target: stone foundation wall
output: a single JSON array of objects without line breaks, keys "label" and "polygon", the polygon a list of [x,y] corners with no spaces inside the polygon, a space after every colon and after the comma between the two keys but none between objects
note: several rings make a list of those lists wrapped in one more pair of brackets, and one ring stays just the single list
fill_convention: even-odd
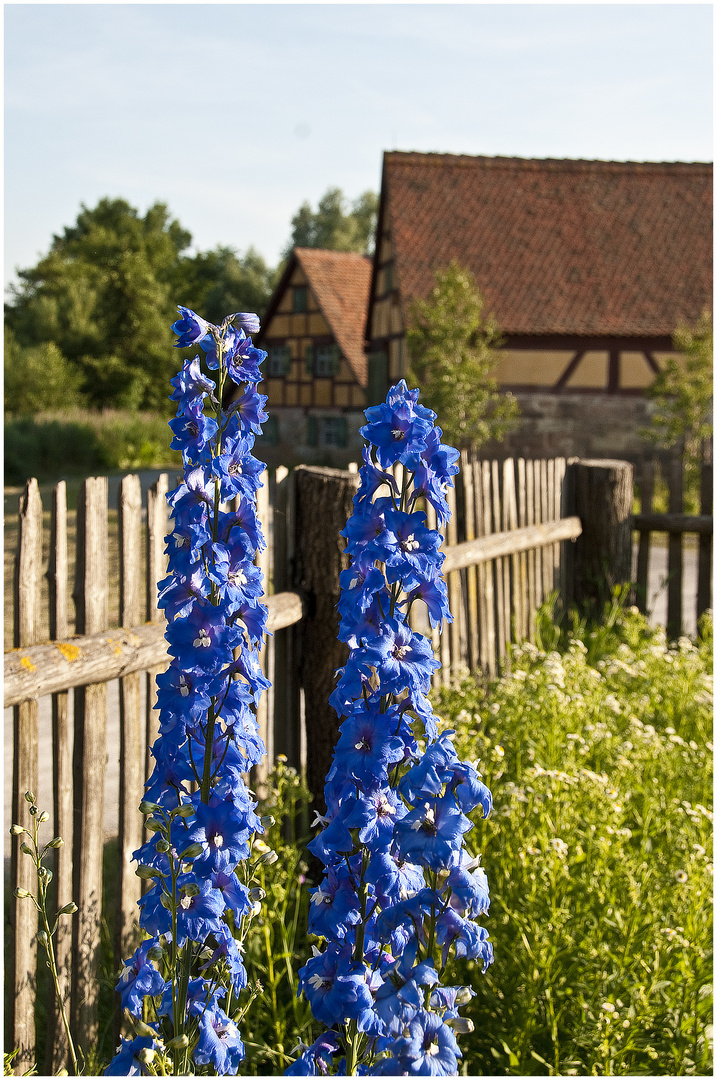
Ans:
[{"label": "stone foundation wall", "polygon": [[625,396],[603,393],[561,393],[519,392],[514,395],[519,405],[521,414],[515,429],[501,442],[490,444],[480,448],[481,456],[540,458],[564,457],[617,458],[634,461],[643,457],[649,444],[639,436],[640,429],[648,426],[652,404],[643,395]]},{"label": "stone foundation wall", "polygon": [[[635,462],[643,457],[649,445],[640,437],[639,430],[649,425],[651,403],[641,395],[621,396],[598,392],[566,393],[520,392],[515,394],[521,413],[517,426],[501,443],[487,444],[479,449],[481,457],[500,457],[549,458],[556,457],[619,458]],[[365,421],[362,411],[343,412],[348,422],[348,446],[344,448],[306,445],[307,416],[337,415],[337,410],[328,409],[278,408],[273,411],[279,423],[279,443],[269,447],[261,439],[256,451],[258,457],[270,465],[302,463],[344,468],[351,462],[361,463],[362,439],[358,431]]]}]

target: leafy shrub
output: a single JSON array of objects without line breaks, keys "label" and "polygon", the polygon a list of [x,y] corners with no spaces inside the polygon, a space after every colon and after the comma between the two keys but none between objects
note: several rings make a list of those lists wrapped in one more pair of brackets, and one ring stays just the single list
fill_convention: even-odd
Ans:
[{"label": "leafy shrub", "polygon": [[165,419],[155,414],[116,410],[97,412],[79,409],[70,409],[51,413],[41,413],[33,418],[5,418],[5,483],[20,484],[30,477],[50,480],[69,475],[87,475],[94,472],[123,471],[181,464],[180,454],[170,449],[172,433]]},{"label": "leafy shrub", "polygon": [[491,930],[496,962],[485,976],[471,978],[478,996],[470,1003],[476,1031],[462,1043],[468,1073],[578,1075],[710,1074],[711,958],[711,621],[704,619],[699,646],[684,638],[669,647],[662,630],[651,630],[635,608],[611,618],[613,624],[570,639],[566,650],[546,652],[527,644],[513,651],[510,673],[483,691],[472,679],[440,694],[439,708],[448,726],[457,728],[456,748],[462,756],[474,754],[495,797],[495,810],[484,830],[483,862],[492,882]]},{"label": "leafy shrub", "polygon": [[34,346],[24,347],[17,343],[11,331],[6,326],[4,337],[4,402],[6,411],[19,416],[31,416],[39,410],[56,408],[60,402],[64,407],[81,405],[83,400],[81,389],[82,378],[76,367],[67,360],[54,342],[45,342]]}]

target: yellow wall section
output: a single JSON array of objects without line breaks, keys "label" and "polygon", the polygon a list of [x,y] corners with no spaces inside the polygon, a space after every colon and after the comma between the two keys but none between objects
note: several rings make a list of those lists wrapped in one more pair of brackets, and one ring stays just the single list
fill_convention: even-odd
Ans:
[{"label": "yellow wall section", "polygon": [[293,406],[297,405],[298,394],[296,385],[287,384],[285,387],[285,404],[288,406]]},{"label": "yellow wall section", "polygon": [[494,376],[500,385],[553,386],[558,380],[574,355],[574,351],[566,352],[559,352],[536,350],[499,350],[498,355],[499,359],[495,369]]},{"label": "yellow wall section", "polygon": [[595,352],[586,352],[571,377],[567,380],[566,387],[571,388],[586,388],[601,389],[607,387],[608,369],[608,352],[593,351]]},{"label": "yellow wall section", "polygon": [[266,339],[269,340],[276,338],[285,338],[290,332],[291,314],[276,314],[270,322],[267,328],[266,335]]},{"label": "yellow wall section", "polygon": [[322,314],[318,313],[310,314],[308,322],[308,333],[312,335],[330,335],[331,331]]},{"label": "yellow wall section", "polygon": [[351,404],[356,407],[364,408],[366,405],[366,396],[364,390],[359,386],[355,385],[351,387]]},{"label": "yellow wall section", "polygon": [[311,405],[311,394],[312,388],[310,384],[304,384],[300,386],[300,404],[306,406]]},{"label": "yellow wall section", "polygon": [[625,389],[630,388],[645,388],[651,385],[655,376],[643,353],[635,352],[621,352],[620,357],[620,387]]},{"label": "yellow wall section", "polygon": [[350,386],[340,385],[336,385],[334,393],[335,397],[335,402],[337,406],[348,406],[350,403]]},{"label": "yellow wall section", "polygon": [[326,406],[331,405],[331,380],[327,378],[316,378],[314,384],[314,404]]}]

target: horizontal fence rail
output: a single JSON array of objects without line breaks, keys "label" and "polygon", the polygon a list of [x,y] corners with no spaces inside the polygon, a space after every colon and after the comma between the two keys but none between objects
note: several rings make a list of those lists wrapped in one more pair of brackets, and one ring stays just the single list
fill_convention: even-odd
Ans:
[{"label": "horizontal fence rail", "polygon": [[[85,685],[104,682],[166,664],[170,660],[165,637],[165,624],[148,623],[136,627],[46,643],[12,651],[5,655],[4,686],[4,705],[8,707],[27,700]],[[301,597],[297,593],[286,592],[265,598],[268,610],[267,631],[272,633],[295,624],[301,620],[303,613]]]},{"label": "horizontal fence rail", "polygon": [[517,554],[538,549],[557,542],[576,539],[583,533],[580,518],[574,516],[542,525],[528,526],[494,534],[490,536],[457,544],[447,549],[442,570],[447,573],[484,563],[496,558]]}]

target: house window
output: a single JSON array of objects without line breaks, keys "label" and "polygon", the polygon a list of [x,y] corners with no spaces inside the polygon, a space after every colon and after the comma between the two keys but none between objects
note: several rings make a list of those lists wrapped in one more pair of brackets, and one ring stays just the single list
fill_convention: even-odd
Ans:
[{"label": "house window", "polygon": [[271,446],[277,445],[279,441],[279,429],[278,420],[275,415],[270,415],[263,425],[262,432],[262,436],[266,445]]},{"label": "house window", "polygon": [[293,313],[305,313],[307,310],[307,288],[304,286],[295,286],[293,289]]},{"label": "house window", "polygon": [[309,415],[306,419],[306,445],[314,447],[318,446],[330,448],[345,448],[348,444],[348,422],[345,416],[339,415],[337,416],[326,416],[318,417]]},{"label": "house window", "polygon": [[345,448],[348,443],[348,425],[346,416],[329,416],[320,418],[320,445],[328,447]]},{"label": "house window", "polygon": [[315,346],[314,359],[314,375],[318,377],[332,377],[338,374],[340,367],[341,356],[339,348],[336,344],[324,344]]},{"label": "house window", "polygon": [[291,351],[289,345],[268,345],[268,376],[273,377],[282,377],[289,374],[291,359]]},{"label": "house window", "polygon": [[388,388],[388,354],[384,351],[369,353],[368,360],[368,393],[367,397],[369,405],[377,405],[385,399]]}]

